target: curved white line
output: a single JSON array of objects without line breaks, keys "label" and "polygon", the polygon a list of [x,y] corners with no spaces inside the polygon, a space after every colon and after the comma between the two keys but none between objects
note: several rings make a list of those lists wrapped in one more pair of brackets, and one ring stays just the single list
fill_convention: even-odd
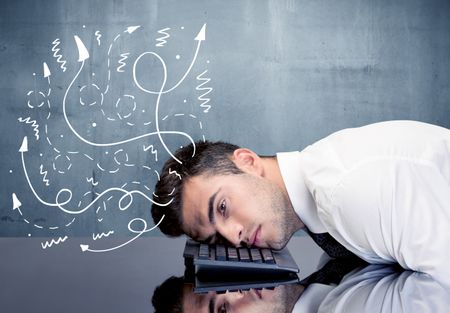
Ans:
[{"label": "curved white line", "polygon": [[[152,203],[163,207],[169,205],[173,200],[172,198],[168,203],[163,204],[156,202],[151,198],[144,193],[138,190],[127,191],[121,188],[115,187],[110,188],[97,195],[95,199],[85,207],[79,210],[69,210],[63,207],[63,206],[71,201],[72,197],[72,190],[65,188],[60,189],[57,194],[55,199],[55,203],[45,202],[47,201],[42,200],[33,187],[29,178],[25,164],[23,153],[25,152],[21,152],[22,163],[25,176],[30,187],[35,197],[43,204],[49,206],[53,206],[57,207],[64,212],[70,214],[80,214],[86,211],[93,205],[105,194],[112,191],[119,191],[125,194],[120,198],[119,203],[119,209],[123,211],[127,209],[133,202],[133,194],[138,194],[142,196]],[[59,201],[60,195],[63,193],[69,193],[68,199],[62,202]],[[126,197],[130,197],[129,203],[123,207],[122,207],[121,203]]]},{"label": "curved white line", "polygon": [[195,146],[194,140],[187,133],[176,131],[160,131],[152,132],[141,135],[121,141],[108,143],[96,143],[88,140],[82,137],[73,127],[68,118],[66,110],[66,102],[67,96],[69,91],[81,72],[84,66],[84,61],[82,61],[80,68],[75,76],[67,88],[63,100],[63,114],[66,122],[70,129],[79,139],[87,144],[94,146],[103,147],[107,147],[112,146],[119,145],[143,138],[155,135],[161,136],[161,134],[175,134],[184,136],[188,138],[191,143]]},{"label": "curved white line", "polygon": [[[189,73],[195,63],[201,44],[202,40],[199,40],[197,46],[195,53],[190,65],[185,73],[179,81],[171,88],[167,90],[162,90],[161,93],[165,94],[166,93],[170,92],[176,88],[182,83]],[[133,65],[133,77],[134,81],[138,87],[139,88],[143,91],[147,93],[154,94],[159,94],[160,92],[146,89],[140,85],[136,77],[136,65],[142,56],[148,53],[154,53],[152,52],[144,52],[136,59]]]},{"label": "curved white line", "polygon": [[[100,252],[107,252],[115,250],[120,248],[130,243],[138,238],[143,234],[152,230],[159,226],[159,225],[163,220],[165,216],[163,215],[159,222],[151,228],[147,230],[147,224],[145,220],[138,218],[136,218],[130,221],[128,225],[128,230],[129,228],[130,232],[137,233],[137,235],[128,241],[120,245],[108,249],[98,250],[86,249],[86,251],[99,253]],[[137,231],[131,228],[131,224],[137,220],[141,220],[144,224],[144,229],[140,231]]]}]

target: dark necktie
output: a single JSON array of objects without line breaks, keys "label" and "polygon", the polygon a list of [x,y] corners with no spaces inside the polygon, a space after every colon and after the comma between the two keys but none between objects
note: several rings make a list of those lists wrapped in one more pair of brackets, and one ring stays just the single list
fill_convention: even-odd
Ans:
[{"label": "dark necktie", "polygon": [[319,270],[301,281],[300,283],[306,287],[313,283],[318,283],[328,285],[335,285],[339,284],[343,277],[348,273],[356,268],[361,267],[368,265],[369,264],[359,258],[353,260],[350,262],[346,259],[332,259],[324,266]]},{"label": "dark necktie", "polygon": [[356,258],[358,257],[348,250],[338,242],[328,233],[313,233],[307,229],[308,233],[311,237],[330,257],[335,258]]}]

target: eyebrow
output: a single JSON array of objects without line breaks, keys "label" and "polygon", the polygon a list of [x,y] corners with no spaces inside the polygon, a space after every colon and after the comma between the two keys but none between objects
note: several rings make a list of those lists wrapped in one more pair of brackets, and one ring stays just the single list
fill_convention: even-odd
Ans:
[{"label": "eyebrow", "polygon": [[212,297],[209,302],[209,313],[214,313],[215,303],[215,297]]}]

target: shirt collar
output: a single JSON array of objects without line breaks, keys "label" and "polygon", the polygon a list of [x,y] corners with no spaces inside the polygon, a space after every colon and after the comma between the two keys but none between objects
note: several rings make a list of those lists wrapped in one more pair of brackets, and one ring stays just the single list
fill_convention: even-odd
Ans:
[{"label": "shirt collar", "polygon": [[316,204],[312,196],[305,183],[305,174],[302,168],[302,156],[301,152],[296,151],[294,152],[285,152],[277,153],[277,159],[281,174],[290,199],[296,213],[309,230],[314,233],[321,233],[326,232],[326,230],[318,216]]}]

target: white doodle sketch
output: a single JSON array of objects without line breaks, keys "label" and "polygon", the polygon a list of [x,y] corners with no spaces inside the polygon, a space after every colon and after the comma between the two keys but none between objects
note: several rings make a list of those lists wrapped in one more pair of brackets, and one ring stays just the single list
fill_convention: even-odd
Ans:
[{"label": "white doodle sketch", "polygon": [[[68,220],[58,219],[58,226],[45,219],[30,219],[16,193],[12,193],[12,206],[25,223],[37,230],[59,230],[74,225],[76,217],[90,210],[95,211],[97,223],[102,223],[111,209],[128,210],[139,196],[143,201],[164,207],[173,202],[161,203],[154,200],[158,198],[147,184],[149,178],[160,180],[160,175],[152,164],[142,164],[135,152],[145,152],[153,157],[147,161],[158,163],[158,154],[164,151],[177,162],[182,163],[174,155],[172,149],[166,141],[169,136],[175,136],[194,145],[193,156],[195,155],[195,141],[188,132],[169,128],[167,121],[173,118],[182,119],[198,128],[204,141],[205,136],[201,119],[193,112],[162,113],[171,102],[165,99],[188,79],[197,79],[195,90],[201,93],[192,99],[198,102],[197,108],[205,114],[211,110],[211,78],[207,77],[208,69],[200,69],[197,60],[203,43],[206,39],[206,23],[193,33],[195,51],[190,59],[176,55],[177,60],[186,66],[179,77],[169,77],[169,70],[174,57],[167,58],[164,54],[169,37],[171,47],[176,43],[171,35],[181,29],[187,34],[185,27],[177,28],[165,27],[156,31],[156,51],[135,52],[131,47],[124,45],[125,40],[131,41],[145,33],[136,31],[142,26],[128,26],[110,39],[98,29],[90,33],[91,39],[86,38],[86,32],[69,38],[57,37],[51,44],[51,61],[42,62],[42,74],[33,73],[33,77],[44,90],[36,88],[27,92],[27,108],[39,114],[28,114],[18,118],[19,122],[30,126],[33,136],[23,136],[19,150],[22,170],[32,198],[44,207],[57,208],[59,213]],[[144,234],[153,230],[164,220],[164,215],[156,225],[149,227],[145,218],[134,218],[129,221],[127,230],[134,235],[131,239],[117,246],[106,249],[91,249],[87,243],[79,245],[82,251],[93,252],[107,252],[116,250],[132,242]],[[148,64],[163,69],[156,85],[150,85],[137,74],[138,69],[149,71]],[[103,71],[99,76],[96,70],[88,74],[90,78],[86,79],[88,61],[93,54],[98,59],[98,50],[104,52]],[[110,133],[109,127],[126,127],[130,130],[124,138],[117,136],[91,136],[92,131]],[[113,186],[104,183],[105,179],[115,177],[124,178],[125,173],[140,170],[144,175],[140,178],[132,177]],[[35,169],[31,164],[36,152],[29,138],[38,141],[42,137],[39,146],[41,159]],[[68,235],[40,243],[44,250],[60,244],[67,240]],[[75,43],[79,58],[72,58],[64,52],[70,39]],[[115,229],[106,232],[92,233],[93,242],[117,234]],[[89,118],[83,127],[78,120],[73,116],[84,110]],[[128,80],[129,86],[118,93],[113,84]],[[62,119],[65,129],[55,133],[55,124],[60,125]],[[68,184],[78,176],[80,182],[75,187]],[[77,142],[75,149],[66,145],[66,141]],[[174,170],[169,172],[181,179],[181,175]],[[57,81],[59,88],[52,88],[52,83]],[[46,146],[47,150],[44,158],[42,151]],[[61,89],[61,81],[68,82]],[[50,185],[56,192],[48,192]],[[86,46],[84,42],[89,42],[91,46]]]},{"label": "white doodle sketch", "polygon": [[166,38],[167,39],[170,38],[170,34],[166,32],[170,30],[170,28],[163,28],[165,29],[158,30],[158,33],[164,36],[162,36],[156,39],[157,43],[154,45],[157,47],[164,47],[164,46],[167,42]]},{"label": "white doodle sketch", "polygon": [[51,239],[51,241],[49,241],[41,242],[42,249],[46,249],[52,247],[54,245],[58,245],[66,241],[69,238],[66,236],[62,237],[59,237],[59,238],[55,240],[56,239]]},{"label": "white doodle sketch", "polygon": [[200,102],[201,102],[200,107],[204,108],[204,113],[208,113],[212,106],[207,104],[210,102],[210,98],[205,97],[214,89],[210,87],[204,87],[205,85],[209,83],[211,79],[203,76],[209,71],[207,69],[200,74],[195,78],[200,81],[202,82],[196,87],[196,90],[204,92],[197,98]]},{"label": "white doodle sketch", "polygon": [[62,49],[58,48],[60,44],[61,43],[59,37],[52,42],[53,45],[52,50],[54,52],[53,54],[53,58],[54,56],[59,64],[60,62],[60,67],[63,71],[64,73],[67,69],[66,66],[66,62],[63,58],[61,52],[60,54],[60,50]]}]

